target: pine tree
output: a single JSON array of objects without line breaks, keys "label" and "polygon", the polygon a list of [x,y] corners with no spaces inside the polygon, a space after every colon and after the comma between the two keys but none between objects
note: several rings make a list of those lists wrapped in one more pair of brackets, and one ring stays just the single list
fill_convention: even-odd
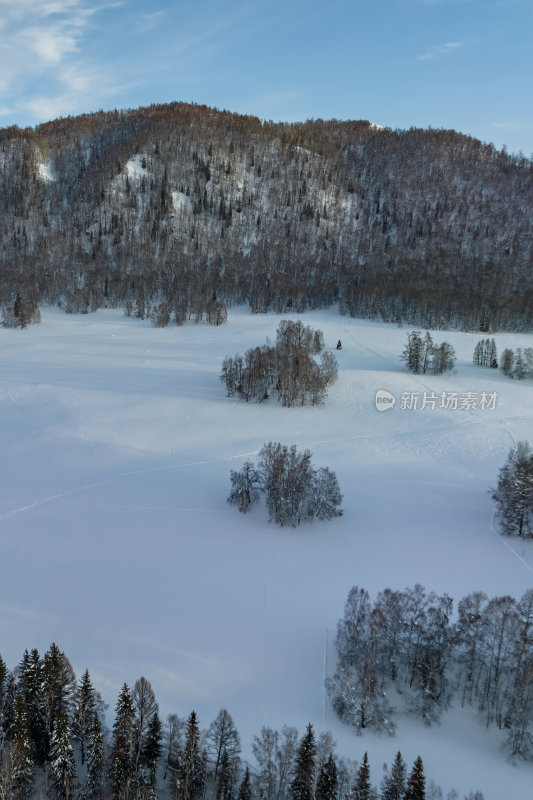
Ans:
[{"label": "pine tree", "polygon": [[337,350],[341,350],[342,348],[342,344],[340,338],[337,343],[336,348]]},{"label": "pine tree", "polygon": [[203,793],[205,786],[205,755],[200,752],[200,733],[196,714],[193,710],[188,718],[183,756],[179,774],[176,796],[177,800],[197,800]]},{"label": "pine tree", "polygon": [[400,751],[398,751],[390,771],[385,777],[381,786],[381,796],[382,800],[403,800],[406,787],[406,766]]},{"label": "pine tree", "polygon": [[316,800],[336,800],[337,796],[337,770],[334,758],[331,752],[329,757],[323,765],[318,778],[317,783],[315,796]]},{"label": "pine tree", "polygon": [[135,712],[129,687],[124,684],[118,698],[113,729],[113,741],[111,757],[111,767],[113,779],[113,795],[118,800],[127,800],[134,775],[134,754],[133,745]]},{"label": "pine tree", "polygon": [[30,741],[32,750],[32,757],[36,763],[43,764],[48,757],[49,743],[49,735],[45,720],[46,714],[41,682],[42,664],[38,651],[34,648],[30,653],[26,650],[18,668],[17,690],[24,697]]},{"label": "pine tree", "polygon": [[1,763],[4,750],[4,744],[7,737],[7,728],[6,721],[8,717],[8,706],[9,702],[8,685],[8,679],[9,675],[7,667],[0,654],[0,763]]},{"label": "pine tree", "polygon": [[512,349],[506,348],[502,354],[501,364],[501,368],[505,375],[512,376],[513,371],[514,367],[514,353]]},{"label": "pine tree", "polygon": [[238,800],[251,800],[252,796],[250,777],[249,767],[247,765],[246,767],[244,776],[240,785],[238,796]]},{"label": "pine tree", "polygon": [[371,795],[370,772],[367,751],[364,754],[362,763],[357,772],[352,794],[353,800],[371,800]]},{"label": "pine tree", "polygon": [[96,708],[95,693],[88,670],[86,669],[80,681],[75,697],[75,704],[72,727],[73,737],[80,745],[81,764],[85,764],[85,755],[86,743],[93,724],[93,720]]},{"label": "pine tree", "polygon": [[425,785],[425,778],[421,756],[418,756],[414,763],[413,767],[408,780],[407,787],[404,797],[404,800],[426,800]]},{"label": "pine tree", "polygon": [[500,471],[497,488],[493,493],[493,499],[495,500],[503,532],[508,535],[516,535],[527,538],[533,537],[533,457],[528,442],[518,442],[514,450],[510,451],[507,461]]},{"label": "pine tree", "polygon": [[12,759],[12,790],[14,800],[23,800],[31,795],[34,772],[34,767],[32,758],[30,736],[25,699],[21,693],[16,698],[16,708],[13,732]]},{"label": "pine tree", "polygon": [[162,725],[157,710],[153,715],[148,728],[144,742],[141,757],[141,762],[148,770],[148,777],[150,785],[155,787],[157,763],[161,756],[162,752]]},{"label": "pine tree", "polygon": [[105,761],[105,742],[101,723],[98,714],[94,712],[91,727],[89,733],[87,747],[87,766],[86,797],[91,800],[99,800],[103,797],[106,764]]},{"label": "pine tree", "polygon": [[41,673],[42,679],[42,690],[46,731],[48,737],[50,738],[58,715],[71,713],[74,695],[76,690],[76,679],[74,671],[68,659],[55,643],[53,643],[43,657]]},{"label": "pine tree", "polygon": [[54,795],[58,800],[70,800],[74,793],[75,785],[75,765],[71,739],[70,724],[66,712],[59,712],[55,717],[51,740],[50,757],[50,768],[51,784]]},{"label": "pine tree", "polygon": [[316,745],[313,727],[311,723],[308,723],[305,735],[301,739],[296,756],[292,780],[290,788],[290,793],[292,800],[312,800],[315,781],[316,765]]}]

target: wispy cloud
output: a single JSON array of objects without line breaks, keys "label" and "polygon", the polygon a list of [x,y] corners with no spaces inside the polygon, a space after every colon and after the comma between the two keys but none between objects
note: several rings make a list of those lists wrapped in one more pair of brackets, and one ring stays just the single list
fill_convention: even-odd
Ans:
[{"label": "wispy cloud", "polygon": [[84,0],[0,0],[0,61],[2,68],[0,75],[0,108],[4,115],[28,110],[39,120],[76,111],[81,101],[87,100],[93,88],[109,85],[109,79],[91,65],[84,56],[84,43],[94,23],[93,18],[100,12],[121,4],[113,1],[96,3]]},{"label": "wispy cloud", "polygon": [[456,51],[460,48],[464,46],[465,42],[451,41],[443,44],[434,46],[430,48],[423,53],[419,54],[418,59],[423,61],[436,59],[440,57],[446,56]]}]

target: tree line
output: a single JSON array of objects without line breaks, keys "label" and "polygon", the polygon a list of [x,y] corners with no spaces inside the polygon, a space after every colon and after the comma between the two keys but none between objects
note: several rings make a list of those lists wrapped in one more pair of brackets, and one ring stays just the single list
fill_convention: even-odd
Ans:
[{"label": "tree line", "polygon": [[446,130],[377,130],[366,121],[315,120],[304,123],[274,123],[196,105],[172,104],[70,117],[25,130],[14,127],[0,130],[0,305],[12,306],[16,292],[40,303],[54,303],[75,314],[118,306],[144,318],[157,309],[156,324],[207,317],[209,303],[248,303],[253,311],[297,312],[338,303],[341,313],[432,328],[459,327],[469,330],[528,330],[533,326],[530,238],[532,165],[530,159],[511,156],[475,139]]},{"label": "tree line", "polygon": [[[125,682],[118,695],[111,732],[106,727],[106,706],[86,669],[79,682],[66,655],[53,643],[42,658],[36,649],[27,650],[12,673],[0,656],[0,796],[5,800],[25,800],[48,797],[58,800],[231,800],[376,800],[436,800],[443,797],[442,790],[431,781],[427,791],[422,759],[418,756],[409,772],[399,751],[389,770],[386,764],[379,792],[370,782],[370,766],[366,752],[360,764],[335,753],[336,743],[329,731],[316,736],[311,722],[300,739],[296,728],[285,724],[280,732],[264,725],[249,745],[255,761],[253,765],[243,760],[239,732],[228,710],[222,708],[207,728],[202,730],[195,710],[185,718],[171,712],[163,724],[151,682],[141,676],[131,688]],[[470,800],[482,800],[481,792],[469,795]],[[447,797],[458,798],[453,789]]]},{"label": "tree line", "polygon": [[454,616],[453,599],[445,594],[440,596],[417,584],[414,588],[401,591],[386,589],[380,592],[373,604],[366,589],[355,586],[350,590],[337,630],[338,667],[334,675],[325,680],[330,700],[339,717],[359,732],[368,729],[394,734],[396,712],[390,699],[393,693],[405,703],[406,709],[429,725],[436,723],[453,702],[474,707],[486,725],[495,725],[504,732],[504,749],[511,758],[533,759],[533,589],[528,590],[518,601],[509,596],[489,598],[481,591],[474,592],[459,601]]}]

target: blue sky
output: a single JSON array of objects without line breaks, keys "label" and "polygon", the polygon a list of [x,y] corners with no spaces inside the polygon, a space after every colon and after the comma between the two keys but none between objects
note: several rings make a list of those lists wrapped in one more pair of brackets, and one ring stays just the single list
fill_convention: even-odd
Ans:
[{"label": "blue sky", "polygon": [[366,119],[394,128],[419,127],[453,128],[528,156],[533,153],[533,0],[329,0],[328,4],[317,0],[151,0],[0,0],[0,125],[31,125],[59,116],[109,108],[127,108],[175,100],[193,101],[273,120],[295,121],[310,118]]}]

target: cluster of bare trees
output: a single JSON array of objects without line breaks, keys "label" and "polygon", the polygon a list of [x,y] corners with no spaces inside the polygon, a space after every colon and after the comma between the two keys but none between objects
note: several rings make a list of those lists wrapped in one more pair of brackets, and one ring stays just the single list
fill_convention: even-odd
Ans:
[{"label": "cluster of bare trees", "polygon": [[[79,683],[68,659],[54,643],[42,658],[36,649],[25,652],[19,665],[11,673],[0,656],[0,796],[6,800],[28,800],[45,797],[60,800],[154,800],[161,797],[170,800],[371,800],[379,796],[383,800],[436,800],[443,797],[441,789],[430,781],[426,798],[426,781],[421,758],[417,757],[410,774],[399,752],[390,768],[385,765],[379,794],[370,782],[370,766],[366,752],[360,763],[338,756],[332,734],[328,730],[316,737],[311,723],[300,738],[296,728],[285,724],[280,731],[264,725],[251,743],[254,764],[242,760],[240,732],[228,710],[223,707],[207,728],[202,729],[195,710],[185,717],[171,712],[162,723],[156,697],[150,681],[141,676],[131,689],[125,682],[118,693],[111,732],[105,727],[105,706],[86,669]],[[480,792],[465,800],[483,800]],[[457,800],[458,795],[453,789],[447,797]]]},{"label": "cluster of bare trees", "polygon": [[505,732],[504,747],[512,758],[533,759],[533,590],[527,590],[518,602],[510,596],[488,598],[483,592],[475,592],[460,600],[454,617],[452,600],[448,595],[439,596],[418,585],[403,591],[383,590],[372,605],[367,590],[354,586],[349,592],[343,617],[338,622],[337,645],[339,664],[335,675],[326,680],[331,703],[341,718],[358,730],[369,728],[394,734],[394,709],[388,696],[393,687],[402,693],[408,709],[429,724],[436,722],[453,701],[475,706],[486,725],[494,724]]},{"label": "cluster of bare trees", "polygon": [[[328,385],[336,379],[338,371],[336,359],[330,351],[324,351],[323,332],[304,325],[301,321],[282,320],[277,331],[277,340],[275,346],[265,345],[250,349],[243,355],[237,354],[233,357],[226,357],[223,362],[220,379],[225,385],[228,397],[236,395],[246,400],[254,399],[261,403],[273,394],[285,406],[290,407],[296,405],[317,405],[324,402]],[[321,360],[318,364],[314,357],[321,354]]]},{"label": "cluster of bare trees", "polygon": [[302,523],[313,519],[328,520],[343,514],[340,506],[343,496],[340,491],[336,475],[329,468],[323,467],[316,469],[312,467],[310,450],[298,452],[295,445],[289,446],[271,442],[263,446],[259,453],[257,468],[248,460],[240,471],[231,471],[231,491],[228,499],[229,503],[238,506],[240,513],[247,513],[252,505],[264,494],[270,520],[281,526],[295,527]]},{"label": "cluster of bare trees", "polygon": [[207,314],[208,302],[250,303],[252,310],[301,311],[338,302],[343,313],[436,328],[459,326],[472,330],[529,329],[533,324],[529,226],[531,215],[531,160],[512,156],[452,131],[379,131],[366,122],[315,121],[302,124],[275,124],[182,102],[136,110],[105,112],[58,120],[31,130],[11,128],[0,130],[0,304],[10,305],[14,292],[29,284],[37,302],[60,303],[70,310],[90,311],[103,306],[126,307],[143,317],[164,302],[177,322]]}]

